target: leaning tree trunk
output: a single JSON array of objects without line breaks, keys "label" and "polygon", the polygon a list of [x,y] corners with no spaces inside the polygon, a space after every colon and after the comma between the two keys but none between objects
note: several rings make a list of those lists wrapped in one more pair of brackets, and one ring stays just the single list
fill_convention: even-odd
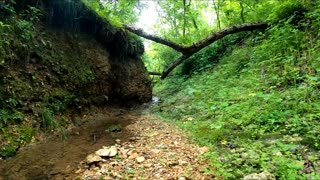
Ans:
[{"label": "leaning tree trunk", "polygon": [[216,32],[214,32],[207,37],[189,46],[185,46],[181,45],[169,40],[153,35],[148,34],[139,29],[125,25],[124,26],[125,29],[140,36],[153,41],[167,46],[183,54],[176,60],[167,67],[161,74],[161,79],[165,79],[171,71],[185,60],[202,49],[216,41],[230,34],[233,34],[239,32],[246,31],[250,31],[258,29],[266,29],[268,25],[267,26],[267,22],[257,22],[255,23],[246,23],[232,26],[221,30]]}]

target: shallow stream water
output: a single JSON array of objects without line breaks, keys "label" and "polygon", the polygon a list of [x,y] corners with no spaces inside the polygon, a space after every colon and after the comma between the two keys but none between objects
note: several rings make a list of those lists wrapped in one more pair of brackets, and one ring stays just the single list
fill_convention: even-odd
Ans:
[{"label": "shallow stream water", "polygon": [[[27,146],[18,151],[17,156],[0,161],[0,180],[24,180],[28,179],[32,180],[59,179],[72,179],[76,176],[75,172],[81,161],[85,160],[87,155],[102,147],[114,144],[116,139],[119,139],[123,142],[129,140],[129,138],[133,136],[132,132],[126,131],[126,126],[134,122],[140,117],[141,111],[139,110],[130,111],[121,109],[102,111],[89,116],[84,116],[85,123],[73,129],[69,132],[66,140],[63,140],[59,137],[52,137],[42,142]],[[106,130],[113,125],[120,125],[122,128],[121,132],[117,133],[113,133]]]}]

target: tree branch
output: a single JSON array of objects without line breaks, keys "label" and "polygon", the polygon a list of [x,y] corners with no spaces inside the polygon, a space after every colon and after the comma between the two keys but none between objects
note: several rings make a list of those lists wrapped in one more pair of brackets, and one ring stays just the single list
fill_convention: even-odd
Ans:
[{"label": "tree branch", "polygon": [[161,76],[162,74],[163,73],[155,72],[149,72],[148,71],[149,75],[154,75]]},{"label": "tree branch", "polygon": [[238,25],[236,25],[223,29],[220,31],[215,32],[211,34],[206,38],[199,41],[190,46],[186,47],[184,51],[187,52],[191,53],[195,53],[214,42],[230,34],[233,34],[239,32],[246,31],[250,31],[258,29],[266,29],[267,27],[267,22],[258,22],[254,23],[246,23]]},{"label": "tree branch", "polygon": [[177,66],[182,63],[185,59],[189,58],[192,54],[185,54],[187,55],[183,55],[180,57],[175,61],[168,66],[162,73],[161,77],[159,78],[164,79],[165,79],[172,70]]},{"label": "tree branch", "polygon": [[183,53],[186,47],[178,44],[172,41],[165,39],[162,38],[154,35],[149,34],[145,32],[141,29],[136,29],[138,28],[131,27],[127,25],[123,25],[124,28],[129,31],[137,35],[153,41],[167,46],[172,48],[177,51]]}]

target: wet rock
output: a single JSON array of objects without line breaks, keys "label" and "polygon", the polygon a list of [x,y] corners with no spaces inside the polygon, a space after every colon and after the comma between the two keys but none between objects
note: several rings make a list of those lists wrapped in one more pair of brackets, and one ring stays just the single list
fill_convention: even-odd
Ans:
[{"label": "wet rock", "polygon": [[272,174],[266,171],[265,171],[263,172],[262,172],[258,174],[256,173],[250,174],[244,177],[244,180],[276,180],[275,176]]},{"label": "wet rock", "polygon": [[102,159],[100,156],[99,156],[95,154],[91,154],[86,157],[86,162],[89,164],[97,163],[103,160]]},{"label": "wet rock", "polygon": [[105,147],[102,149],[100,149],[94,153],[97,155],[103,157],[112,157],[116,156],[118,152],[116,147],[114,146],[109,147],[111,148]]}]

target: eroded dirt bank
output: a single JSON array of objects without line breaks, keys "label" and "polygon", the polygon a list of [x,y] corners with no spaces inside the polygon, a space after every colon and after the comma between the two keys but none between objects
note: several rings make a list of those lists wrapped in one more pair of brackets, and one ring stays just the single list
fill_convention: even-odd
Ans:
[{"label": "eroded dirt bank", "polygon": [[[142,41],[120,28],[114,26],[105,19],[101,17],[81,0],[58,0],[52,1],[40,0],[22,1],[18,3],[0,0],[0,13],[2,26],[0,45],[0,158],[7,158],[15,155],[17,149],[21,146],[29,143],[34,139],[35,135],[54,128],[64,128],[76,122],[70,122],[71,118],[61,116],[69,116],[69,111],[76,111],[83,112],[87,107],[126,103],[124,105],[149,102],[152,96],[151,80],[141,59],[144,49]],[[13,12],[7,14],[8,9]],[[5,43],[1,42],[3,38]]]},{"label": "eroded dirt bank", "polygon": [[[15,179],[19,180],[28,179],[95,179],[185,179],[211,179],[212,175],[205,173],[206,163],[200,155],[208,151],[208,147],[200,147],[190,142],[185,134],[172,124],[167,123],[149,115],[145,115],[142,110],[106,109],[98,113],[88,116],[82,117],[87,121],[81,126],[72,130],[66,140],[62,141],[61,138],[54,137],[44,142],[23,149],[18,152],[17,156],[0,162],[0,179]],[[104,146],[111,146],[114,145],[118,148],[118,152],[117,156],[103,159],[101,162],[89,165],[86,162],[86,157]]]}]

